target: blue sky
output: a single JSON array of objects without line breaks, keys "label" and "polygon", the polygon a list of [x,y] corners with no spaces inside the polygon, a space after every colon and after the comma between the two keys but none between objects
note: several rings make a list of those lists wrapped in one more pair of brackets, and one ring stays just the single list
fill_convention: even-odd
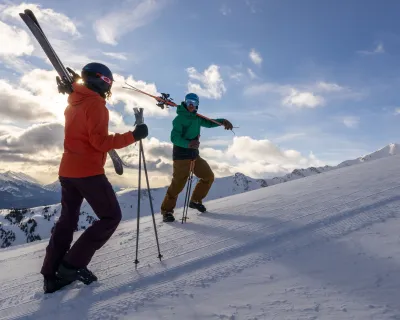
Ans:
[{"label": "blue sky", "polygon": [[[201,100],[199,112],[214,117],[225,117],[241,128],[235,130],[236,136],[221,129],[203,130],[201,139],[204,152],[221,176],[240,171],[255,177],[278,175],[297,167],[324,164],[333,164],[371,152],[399,139],[397,127],[400,111],[398,99],[400,38],[400,23],[396,15],[400,7],[398,1],[324,1],[214,0],[194,1],[190,0],[74,1],[41,1],[19,6],[31,7],[39,13],[45,30],[64,63],[78,70],[89,61],[105,62],[121,77],[114,87],[121,86],[126,78],[132,83],[154,92],[168,92],[177,101],[181,101],[188,91],[198,91]],[[18,114],[0,122],[3,134],[2,151],[9,156],[0,160],[3,167],[15,166],[16,149],[21,149],[23,137],[37,129],[36,124],[54,126],[55,121],[62,122],[63,100],[59,95],[56,103],[51,96],[57,92],[42,89],[54,85],[46,72],[53,69],[44,59],[34,39],[24,39],[23,31],[30,35],[27,29],[13,14],[21,2],[0,1],[0,21],[10,34],[11,27],[21,39],[12,45],[13,52],[0,48],[0,79],[12,87],[8,104],[15,107],[3,107],[3,113]],[[119,120],[113,122],[111,129],[117,133],[128,129],[134,121],[129,111],[133,105],[145,107],[145,117],[153,142],[149,144],[155,172],[161,177],[160,184],[166,183],[171,163],[167,156],[170,150],[169,137],[174,109],[164,112],[157,111],[153,102],[142,97],[128,97],[129,93],[114,89],[118,101],[108,105]],[[58,115],[49,118],[20,116],[21,95],[32,95],[56,106]],[[25,159],[19,168],[26,168],[29,159],[47,159],[43,152],[38,158],[18,150],[18,155]],[[35,142],[52,152],[60,140],[42,143],[38,137]],[[33,85],[34,69],[44,82]],[[48,163],[50,176],[54,175],[57,162]],[[61,140],[59,128],[56,136]]]}]

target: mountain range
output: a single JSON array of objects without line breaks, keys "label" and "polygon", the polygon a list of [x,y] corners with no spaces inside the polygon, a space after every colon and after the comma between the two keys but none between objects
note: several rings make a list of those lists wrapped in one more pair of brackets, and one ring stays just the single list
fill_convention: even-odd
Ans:
[{"label": "mountain range", "polygon": [[[1,207],[10,207],[14,208],[0,210],[0,248],[47,238],[60,214],[61,206],[59,202],[60,196],[60,189],[58,181],[48,185],[42,185],[27,175],[7,171],[0,176]],[[303,169],[296,169],[286,175],[269,179],[254,179],[239,173],[229,177],[217,178],[207,197],[207,201],[226,197],[314,175],[341,168],[355,165],[398,154],[400,145],[392,143],[373,153],[351,160],[347,160],[336,166],[310,167]],[[122,210],[123,220],[133,219],[137,217],[138,189],[125,189],[117,192],[117,196]],[[86,228],[97,219],[91,208],[85,200],[81,208],[79,223],[77,230],[82,230]],[[167,187],[150,189],[154,209],[157,214],[166,192]],[[141,192],[141,209],[140,216],[151,215],[151,211],[148,192],[144,188]],[[177,200],[177,209],[183,206],[185,193],[183,191]],[[23,205],[36,197],[40,204],[32,206]],[[179,219],[182,210],[175,213]],[[193,185],[198,181],[195,177]]]}]

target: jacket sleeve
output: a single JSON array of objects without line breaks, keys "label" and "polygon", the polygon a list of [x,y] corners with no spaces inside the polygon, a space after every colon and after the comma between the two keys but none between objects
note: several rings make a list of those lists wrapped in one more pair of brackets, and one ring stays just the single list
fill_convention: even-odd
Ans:
[{"label": "jacket sleeve", "polygon": [[131,131],[129,131],[123,134],[109,134],[108,132],[109,112],[105,105],[99,105],[98,103],[94,102],[87,108],[86,112],[87,128],[89,137],[89,141],[94,148],[102,152],[107,152],[113,149],[118,149],[123,148],[135,142],[133,135]]},{"label": "jacket sleeve", "polygon": [[[200,124],[202,127],[211,128],[218,127],[219,125],[213,122],[203,118],[199,117],[201,121],[200,120]],[[218,119],[213,119],[213,120],[218,122],[222,124],[222,122],[225,120],[221,118]]]},{"label": "jacket sleeve", "polygon": [[173,128],[171,132],[170,138],[172,143],[175,145],[180,146],[178,147],[188,148],[189,142],[191,142],[187,139],[183,138],[183,129],[182,124],[179,119],[179,117],[176,117],[173,121]]}]

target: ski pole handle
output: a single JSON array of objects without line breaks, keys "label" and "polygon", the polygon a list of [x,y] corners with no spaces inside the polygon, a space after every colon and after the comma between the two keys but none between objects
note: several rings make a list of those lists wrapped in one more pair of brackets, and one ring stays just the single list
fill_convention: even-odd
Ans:
[{"label": "ski pole handle", "polygon": [[135,114],[136,122],[135,120],[135,125],[139,125],[144,123],[143,110],[145,109],[141,108],[135,108],[137,107],[133,108]]}]

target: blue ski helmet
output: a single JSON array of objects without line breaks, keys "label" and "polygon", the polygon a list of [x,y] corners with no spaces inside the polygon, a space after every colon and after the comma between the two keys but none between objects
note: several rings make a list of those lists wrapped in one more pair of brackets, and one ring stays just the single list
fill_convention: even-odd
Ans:
[{"label": "blue ski helmet", "polygon": [[199,103],[199,98],[197,94],[193,93],[188,93],[185,97],[185,104],[188,106],[192,104],[194,106],[198,109]]},{"label": "blue ski helmet", "polygon": [[87,87],[105,97],[106,93],[109,93],[114,80],[113,75],[110,69],[106,65],[99,63],[93,62],[84,66],[82,70],[82,77]]}]

